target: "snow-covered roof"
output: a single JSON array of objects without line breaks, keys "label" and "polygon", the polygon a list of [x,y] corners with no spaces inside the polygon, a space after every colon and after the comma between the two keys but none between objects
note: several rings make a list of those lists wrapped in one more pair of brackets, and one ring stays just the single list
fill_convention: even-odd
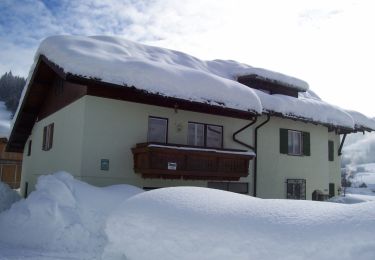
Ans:
[{"label": "snow-covered roof", "polygon": [[355,124],[355,128],[361,130],[375,130],[375,120],[366,116],[363,114],[359,112],[350,110],[346,110],[346,111],[353,119]]},{"label": "snow-covered roof", "polygon": [[[29,82],[37,61],[41,55],[59,67],[66,74],[70,74],[85,78],[92,79],[125,87],[131,87],[167,97],[171,97],[255,113],[268,113],[277,114],[285,117],[304,120],[330,126],[354,129],[355,124],[352,116],[339,107],[326,103],[310,90],[307,83],[299,79],[268,70],[257,68],[231,60],[220,60],[204,61],[184,53],[167,49],[140,44],[117,37],[103,36],[84,37],[80,36],[53,36],[45,39],[40,45],[35,57],[35,62],[32,68],[28,81]],[[282,95],[271,95],[254,89],[237,82],[238,77],[248,75],[299,91],[298,98]],[[27,93],[25,88],[22,97]]]}]

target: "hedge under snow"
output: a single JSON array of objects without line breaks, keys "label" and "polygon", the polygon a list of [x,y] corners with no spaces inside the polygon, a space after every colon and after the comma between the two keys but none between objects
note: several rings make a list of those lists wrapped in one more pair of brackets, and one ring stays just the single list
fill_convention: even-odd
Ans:
[{"label": "hedge under snow", "polygon": [[20,195],[15,191],[11,189],[8,185],[0,181],[0,213],[5,210],[6,210],[10,208],[12,204],[21,199]]}]

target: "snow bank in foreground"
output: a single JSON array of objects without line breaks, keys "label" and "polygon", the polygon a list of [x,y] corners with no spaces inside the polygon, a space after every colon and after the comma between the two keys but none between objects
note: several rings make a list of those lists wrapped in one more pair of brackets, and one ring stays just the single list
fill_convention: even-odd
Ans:
[{"label": "snow bank in foreground", "polygon": [[227,192],[202,188],[180,187],[161,189],[143,193],[129,199],[109,218],[106,230],[110,244],[106,247],[104,258],[109,259],[216,259],[316,259],[375,259],[375,202],[350,205],[322,202],[281,200],[264,200]]},{"label": "snow bank in foreground", "polygon": [[98,255],[106,242],[103,230],[104,223],[113,210],[119,204],[131,196],[142,192],[142,190],[132,186],[126,185],[118,185],[100,188],[75,180],[72,176],[64,172],[60,172],[52,175],[44,176],[39,177],[36,189],[27,199],[14,204],[11,209],[0,214],[0,242],[15,247],[23,249],[30,249],[42,251],[55,251],[59,252],[63,255],[76,252],[82,252],[86,254],[86,258],[92,258]]},{"label": "snow bank in foreground", "polygon": [[0,181],[0,212],[5,211],[3,210],[9,209],[12,204],[17,201],[21,199],[20,195],[15,191],[11,189],[8,185]]}]

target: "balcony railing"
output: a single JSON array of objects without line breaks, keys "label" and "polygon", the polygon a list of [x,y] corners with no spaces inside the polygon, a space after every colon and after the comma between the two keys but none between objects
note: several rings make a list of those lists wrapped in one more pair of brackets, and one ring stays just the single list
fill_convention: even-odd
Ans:
[{"label": "balcony railing", "polygon": [[134,157],[134,172],[141,174],[143,178],[188,179],[211,180],[229,180],[233,181],[237,180],[241,177],[246,177],[249,173],[249,161],[256,155],[252,152],[241,150],[208,148],[171,144],[145,143],[141,143],[136,145],[132,150]]}]

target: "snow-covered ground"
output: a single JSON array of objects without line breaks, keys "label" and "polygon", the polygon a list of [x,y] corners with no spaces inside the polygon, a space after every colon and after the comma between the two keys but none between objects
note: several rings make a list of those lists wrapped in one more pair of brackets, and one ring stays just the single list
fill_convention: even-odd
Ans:
[{"label": "snow-covered ground", "polygon": [[61,172],[53,175],[40,177],[35,191],[26,199],[15,203],[10,209],[0,213],[0,259],[177,259],[345,259],[375,259],[375,201],[348,205],[336,203],[286,200],[265,200],[223,191],[194,187],[184,187],[166,188],[145,192],[135,187],[127,185],[120,185],[98,188],[74,179],[67,173]]},{"label": "snow-covered ground", "polygon": [[11,189],[8,185],[0,181],[0,213],[5,210],[10,208],[13,203],[21,199],[20,195],[15,191]]}]

